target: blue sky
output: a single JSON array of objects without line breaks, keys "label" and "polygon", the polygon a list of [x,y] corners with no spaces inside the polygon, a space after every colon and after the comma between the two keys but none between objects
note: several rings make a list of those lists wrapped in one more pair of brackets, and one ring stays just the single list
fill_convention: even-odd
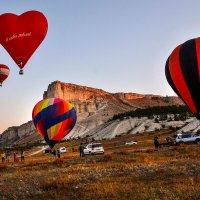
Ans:
[{"label": "blue sky", "polygon": [[179,44],[189,39],[200,36],[200,14],[199,10],[200,4],[199,0],[167,0],[95,0],[27,0],[0,0],[0,14],[11,12],[19,15],[29,10],[37,10],[43,12],[48,19],[49,29],[46,37],[44,41],[26,65],[23,76],[18,75],[19,69],[11,58],[1,45],[0,48],[0,63],[8,65],[11,70],[11,74],[0,90],[0,133],[8,127],[24,123],[31,119],[32,109],[37,102],[42,99],[43,91],[47,89],[48,84],[56,80],[98,88],[111,92],[133,92],[147,94],[175,95],[165,79],[164,68],[166,60],[173,49]]}]

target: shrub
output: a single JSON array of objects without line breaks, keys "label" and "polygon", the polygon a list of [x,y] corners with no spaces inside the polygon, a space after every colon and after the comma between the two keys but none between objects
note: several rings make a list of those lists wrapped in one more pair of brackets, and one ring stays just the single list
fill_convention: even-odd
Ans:
[{"label": "shrub", "polygon": [[184,106],[177,106],[173,105],[175,106],[163,106],[149,107],[145,109],[138,109],[131,111],[123,113],[118,114],[113,116],[112,120],[116,120],[117,119],[122,120],[127,117],[139,117],[137,118],[143,117],[147,117],[149,118],[154,116],[155,115],[163,115],[163,118],[166,119],[167,119],[167,114],[175,114],[179,121],[179,116],[180,114],[184,116],[191,116],[191,112],[189,111],[188,107]]},{"label": "shrub", "polygon": [[165,128],[165,124],[162,124],[162,128],[164,129]]},{"label": "shrub", "polygon": [[106,154],[105,156],[104,154],[104,159],[107,160],[111,160],[113,156],[111,155],[113,154]]},{"label": "shrub", "polygon": [[146,125],[145,124],[145,129],[148,129],[150,127]]},{"label": "shrub", "polygon": [[122,155],[129,155],[129,152],[126,150],[122,150],[120,151],[114,152],[115,154]]}]

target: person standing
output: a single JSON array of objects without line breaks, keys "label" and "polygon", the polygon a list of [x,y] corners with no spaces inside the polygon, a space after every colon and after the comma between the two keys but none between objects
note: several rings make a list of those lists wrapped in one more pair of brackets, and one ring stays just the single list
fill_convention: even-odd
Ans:
[{"label": "person standing", "polygon": [[14,152],[14,162],[16,162],[16,152]]},{"label": "person standing", "polygon": [[84,148],[83,143],[80,143],[79,149],[80,153],[80,157],[84,157],[85,156],[84,153]]},{"label": "person standing", "polygon": [[19,158],[22,156],[17,152],[16,151],[15,161],[18,162],[19,162]]},{"label": "person standing", "polygon": [[56,150],[55,148],[52,152],[52,153],[56,159]]},{"label": "person standing", "polygon": [[8,150],[6,153],[6,161],[9,162],[10,160],[10,152]]},{"label": "person standing", "polygon": [[5,162],[5,156],[6,158],[5,152],[3,152],[1,153],[2,163]]},{"label": "person standing", "polygon": [[61,152],[58,148],[57,153],[57,157],[60,158]]},{"label": "person standing", "polygon": [[159,146],[159,143],[158,138],[156,135],[154,138],[154,144],[156,150]]},{"label": "person standing", "polygon": [[21,161],[24,161],[25,159],[24,155],[24,151],[22,149],[21,152]]}]

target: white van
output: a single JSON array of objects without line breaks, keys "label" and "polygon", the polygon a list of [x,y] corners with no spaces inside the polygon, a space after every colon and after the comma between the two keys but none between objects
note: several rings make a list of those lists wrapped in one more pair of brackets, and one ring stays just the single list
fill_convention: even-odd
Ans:
[{"label": "white van", "polygon": [[66,153],[67,152],[66,147],[61,147],[57,150],[62,154],[63,153]]},{"label": "white van", "polygon": [[101,143],[90,143],[92,144],[88,144],[84,150],[84,154],[87,155],[102,154],[104,154],[104,149]]},{"label": "white van", "polygon": [[176,141],[177,144],[186,143],[193,143],[191,142],[195,143],[200,144],[200,136],[195,135],[191,133],[187,133],[189,134],[177,134]]}]

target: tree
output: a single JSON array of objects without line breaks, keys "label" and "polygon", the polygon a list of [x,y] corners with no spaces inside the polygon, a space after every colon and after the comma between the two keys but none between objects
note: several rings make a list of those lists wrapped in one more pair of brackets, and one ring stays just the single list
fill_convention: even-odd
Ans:
[{"label": "tree", "polygon": [[154,122],[157,123],[159,123],[159,118],[157,118],[159,117],[155,118]]}]

